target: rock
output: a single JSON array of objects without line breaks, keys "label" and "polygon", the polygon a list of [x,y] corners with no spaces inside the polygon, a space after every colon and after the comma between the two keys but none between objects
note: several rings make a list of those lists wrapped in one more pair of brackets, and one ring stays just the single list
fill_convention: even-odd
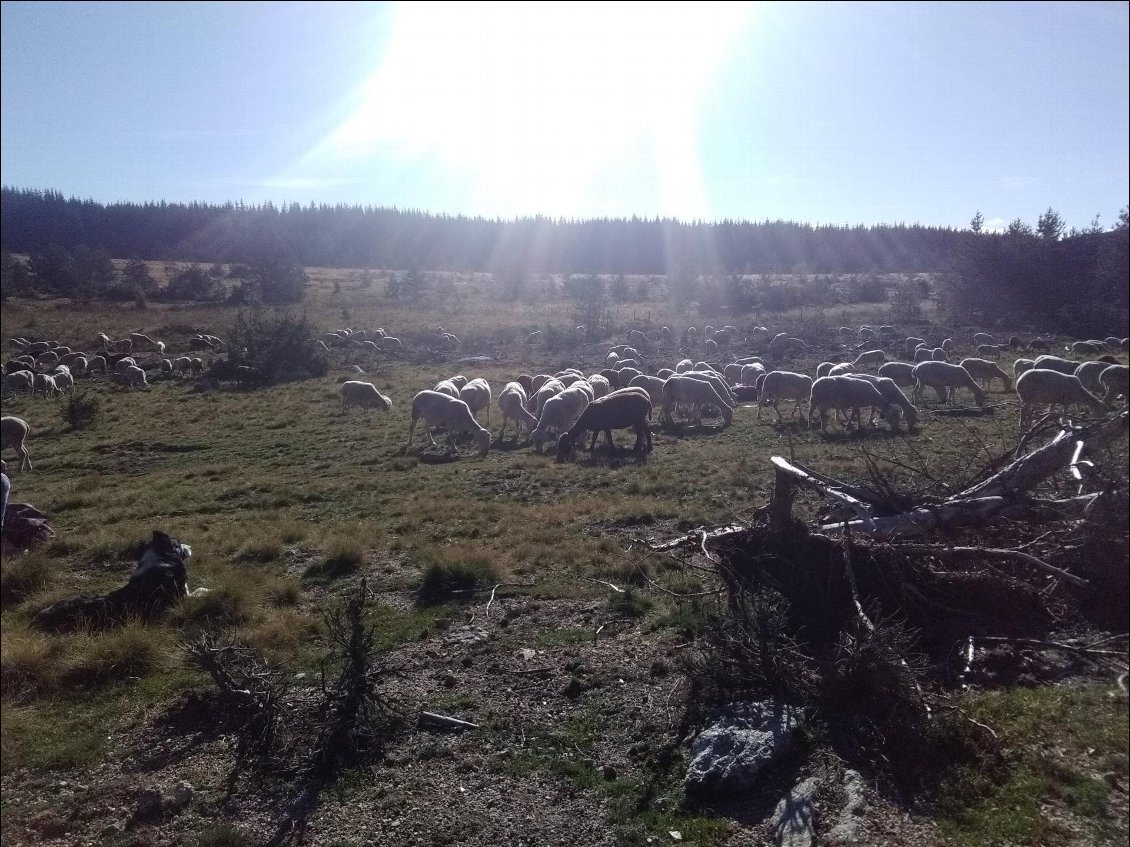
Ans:
[{"label": "rock", "polygon": [[153,817],[159,814],[162,808],[163,802],[163,798],[161,792],[153,788],[149,788],[142,791],[139,796],[135,810],[135,817],[142,819]]},{"label": "rock", "polygon": [[528,661],[533,660],[536,656],[536,650],[529,648],[521,648],[518,652],[522,659]]},{"label": "rock", "polygon": [[602,769],[602,775],[604,780],[609,781],[614,781],[617,777],[617,771],[613,766],[605,765]]},{"label": "rock", "polygon": [[691,760],[684,782],[684,789],[689,793],[737,794],[749,791],[765,768],[791,747],[795,734],[796,720],[791,709],[781,706],[779,713],[770,702],[734,703],[724,710],[719,719],[696,737],[691,748]]},{"label": "rock", "polygon": [[817,789],[817,781],[811,777],[799,783],[779,802],[774,811],[772,827],[778,847],[811,847],[814,839],[813,820],[814,810],[812,801]]},{"label": "rock", "polygon": [[194,796],[194,790],[192,785],[188,782],[184,780],[180,780],[174,785],[170,795],[169,803],[172,809],[179,812],[188,806],[191,802]]},{"label": "rock", "polygon": [[867,804],[864,788],[863,776],[856,770],[845,770],[843,781],[843,788],[846,800],[835,824],[827,834],[825,841],[828,845],[847,845],[852,843],[858,838]]}]

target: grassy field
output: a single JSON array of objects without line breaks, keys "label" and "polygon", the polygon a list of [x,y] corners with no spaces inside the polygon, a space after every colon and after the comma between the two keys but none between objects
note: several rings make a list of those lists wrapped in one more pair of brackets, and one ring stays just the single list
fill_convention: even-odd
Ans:
[{"label": "grassy field", "polygon": [[[100,379],[79,381],[79,394],[100,404],[95,425],[75,432],[62,423],[59,401],[10,398],[3,411],[29,421],[34,473],[12,472],[12,498],[48,511],[58,536],[45,548],[5,562],[2,620],[4,843],[133,843],[259,844],[270,830],[278,800],[263,786],[245,784],[226,797],[227,740],[211,739],[193,754],[142,767],[145,749],[169,742],[161,720],[207,678],[187,666],[179,644],[204,629],[236,634],[272,659],[316,674],[327,639],[322,614],[364,578],[374,592],[377,647],[410,669],[393,690],[409,706],[460,715],[485,727],[475,739],[408,733],[397,738],[383,763],[347,779],[313,818],[310,843],[356,845],[383,836],[393,843],[545,843],[670,843],[727,843],[759,835],[760,818],[732,819],[682,804],[678,783],[686,749],[659,750],[677,734],[677,660],[708,600],[676,599],[708,588],[703,574],[643,546],[696,527],[747,518],[767,501],[772,485],[769,456],[788,455],[836,477],[860,476],[869,453],[900,483],[957,481],[1016,441],[1016,395],[991,392],[992,415],[964,418],[925,414],[916,432],[821,433],[741,407],[728,430],[654,427],[654,452],[642,463],[625,451],[614,460],[558,462],[523,445],[499,444],[480,460],[468,445],[452,460],[441,450],[404,449],[412,395],[455,373],[487,378],[496,394],[514,376],[576,365],[594,373],[614,338],[551,352],[525,349],[517,339],[532,329],[573,327],[575,306],[556,296],[534,304],[503,304],[486,277],[467,275],[441,305],[388,304],[380,281],[364,286],[357,272],[310,269],[313,284],[304,310],[319,329],[383,326],[410,346],[403,359],[346,360],[338,353],[328,376],[251,391],[192,392],[189,381],[156,378],[148,392],[129,392]],[[1125,833],[1125,817],[1088,781],[1090,770],[1059,755],[1055,768],[1021,762],[1015,781],[983,790],[977,805],[958,802],[941,827],[923,818],[888,843],[1099,844]],[[29,628],[29,617],[56,598],[117,588],[132,570],[134,546],[158,528],[193,546],[188,585],[211,593],[182,602],[168,622],[105,633],[44,636]],[[15,300],[3,306],[3,336],[33,334],[90,350],[95,335],[144,330],[178,354],[195,331],[225,335],[235,312],[221,306],[133,308]],[[1125,784],[1126,702],[1094,687],[1048,706],[1049,722],[1083,709],[1100,727],[1086,745]],[[136,822],[130,816],[140,786],[192,782],[198,799],[178,818]],[[475,572],[487,589],[465,602],[423,606],[414,601],[422,578],[437,569]],[[759,318],[755,322],[812,335],[820,328],[889,320],[878,306]],[[394,405],[387,413],[342,412],[336,390],[355,361]],[[709,323],[656,300],[616,305],[612,317],[624,328]],[[1070,823],[1041,836],[1041,801],[1073,788]],[[463,338],[463,350],[433,355],[420,342],[439,325]],[[808,371],[840,350],[830,332],[793,369]],[[997,790],[1026,795],[1002,824],[990,809]],[[953,335],[970,347],[972,329],[914,325],[904,334]],[[984,700],[984,720],[1017,721],[1011,701]],[[653,359],[663,367],[682,357],[673,347]],[[490,355],[488,365],[459,364],[469,355]],[[1018,751],[1041,730],[1025,725]],[[74,812],[96,796],[98,808]]]}]

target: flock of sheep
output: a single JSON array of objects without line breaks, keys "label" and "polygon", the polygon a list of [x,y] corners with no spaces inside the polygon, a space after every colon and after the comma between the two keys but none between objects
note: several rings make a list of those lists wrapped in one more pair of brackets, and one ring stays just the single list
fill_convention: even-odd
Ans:
[{"label": "flock of sheep", "polygon": [[[660,409],[661,421],[671,423],[679,413],[700,424],[704,413],[712,413],[728,426],[739,402],[755,402],[758,420],[764,407],[772,406],[781,422],[780,402],[792,400],[794,418],[807,402],[806,423],[811,426],[817,418],[825,431],[830,411],[862,428],[862,410],[870,409],[869,426],[878,413],[894,431],[903,419],[913,429],[928,388],[945,404],[961,389],[969,391],[978,406],[984,405],[985,389],[1000,379],[1004,391],[1012,391],[1015,376],[1023,427],[1039,409],[1081,404],[1098,413],[1128,393],[1128,369],[1108,352],[1127,350],[1127,339],[1112,338],[1074,342],[1069,351],[1102,358],[1079,362],[1050,355],[1015,360],[1012,377],[995,362],[980,356],[951,361],[958,347],[950,337],[935,348],[919,338],[895,339],[893,327],[840,329],[844,347],[865,347],[851,362],[822,362],[813,375],[768,367],[760,356],[737,358],[723,366],[685,358],[669,368],[650,368],[642,352],[674,340],[666,326],[655,343],[639,330],[629,331],[626,343],[609,348],[602,371],[587,375],[574,367],[552,374],[520,375],[506,385],[496,400],[503,417],[497,440],[503,441],[509,422],[514,422],[513,440],[523,431],[539,453],[550,439],[556,439],[558,458],[570,457],[584,431],[594,433],[590,451],[602,431],[611,450],[613,429],[631,429],[637,434],[635,450],[649,450],[651,445],[649,424],[654,409]],[[452,451],[458,435],[470,433],[483,456],[489,451],[493,438],[476,416],[483,411],[489,427],[492,392],[487,380],[459,375],[441,381],[413,397],[406,450],[411,448],[419,420],[428,423],[427,438],[433,446],[431,427],[446,430]],[[340,392],[343,409],[352,405],[387,411],[393,402],[370,383],[353,380],[343,383]],[[765,327],[754,327],[753,336],[766,342],[767,361],[780,361],[806,349],[804,341],[781,333],[771,337]],[[738,338],[738,329],[728,326],[716,331],[708,326],[702,334],[703,347],[713,358]],[[990,334],[977,333],[972,340],[981,356],[995,356],[1021,345],[1017,337],[1000,346]],[[681,338],[686,349],[696,346],[700,334],[692,326]],[[1042,338],[1026,346],[1033,351],[1050,347]],[[890,360],[887,350],[902,353],[909,361]],[[538,342],[533,334],[525,339],[527,345]]]}]

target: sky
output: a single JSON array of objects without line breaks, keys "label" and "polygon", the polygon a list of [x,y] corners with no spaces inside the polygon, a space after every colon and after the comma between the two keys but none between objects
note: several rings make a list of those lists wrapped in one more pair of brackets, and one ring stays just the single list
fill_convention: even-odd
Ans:
[{"label": "sky", "polygon": [[965,228],[978,210],[993,230],[1018,217],[1033,226],[1044,209],[1054,208],[1070,227],[1113,226],[1130,195],[1130,3],[700,3],[77,3],[3,2],[0,33],[0,182],[9,187],[46,189],[103,202],[131,201],[359,204],[488,217],[746,219],[841,225],[899,223]]}]

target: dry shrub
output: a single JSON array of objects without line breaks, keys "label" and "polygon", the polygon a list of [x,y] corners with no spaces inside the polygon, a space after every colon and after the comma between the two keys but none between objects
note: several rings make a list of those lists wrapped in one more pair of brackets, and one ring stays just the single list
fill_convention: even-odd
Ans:
[{"label": "dry shrub", "polygon": [[500,581],[498,571],[490,559],[481,554],[466,554],[460,551],[450,551],[442,549],[433,549],[421,555],[422,574],[416,597],[417,606],[437,605],[455,600],[467,601],[471,599],[475,590],[496,584]]}]

